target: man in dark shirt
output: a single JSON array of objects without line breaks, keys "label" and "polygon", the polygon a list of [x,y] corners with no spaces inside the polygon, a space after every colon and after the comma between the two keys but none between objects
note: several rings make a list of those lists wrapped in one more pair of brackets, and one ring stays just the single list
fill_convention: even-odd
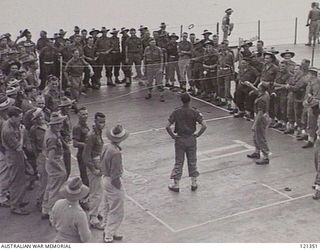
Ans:
[{"label": "man in dark shirt", "polygon": [[113,36],[109,38],[110,40],[112,50],[110,53],[110,64],[107,68],[107,74],[109,85],[114,85],[112,79],[112,69],[114,74],[115,79],[115,83],[119,84],[120,82],[119,77],[120,65],[121,61],[120,44],[120,38],[119,40],[118,35],[119,31],[117,29],[113,28],[111,32],[109,33]]},{"label": "man in dark shirt", "polygon": [[89,215],[89,221],[91,226],[99,230],[103,230],[104,228],[98,218],[99,206],[101,202],[102,195],[101,182],[101,175],[100,160],[103,146],[102,131],[105,125],[105,121],[106,119],[104,114],[98,112],[95,114],[95,118],[93,128],[89,135],[83,150],[82,159],[87,168],[87,172],[89,183],[90,192],[89,195],[89,208],[90,206]]},{"label": "man in dark shirt", "polygon": [[129,74],[128,71],[128,67],[126,65],[126,50],[125,45],[126,47],[126,41],[129,37],[128,33],[129,29],[127,29],[124,27],[122,27],[120,33],[122,35],[121,40],[121,68],[123,72],[124,76],[124,78],[121,82],[121,83],[125,83],[126,81],[126,76],[130,75]]},{"label": "man in dark shirt", "polygon": [[[191,186],[191,190],[194,191],[197,189],[197,177],[199,176],[199,172],[197,170],[197,156],[196,158],[197,145],[196,138],[203,134],[207,127],[201,113],[195,109],[190,107],[191,96],[187,93],[184,93],[181,97],[181,99],[183,106],[177,109],[170,115],[166,129],[168,133],[175,141],[175,165],[172,171],[171,175],[171,179],[173,179],[174,183],[168,187],[170,191],[179,192],[179,182],[181,178],[182,174],[183,165],[184,159],[184,155],[186,155],[188,161],[188,165],[189,177],[191,177],[192,182]],[[198,122],[201,126],[200,131],[196,133],[196,125]],[[174,124],[175,126],[174,133],[170,126]]]},{"label": "man in dark shirt", "polygon": [[175,74],[177,74],[177,76],[180,83],[180,71],[178,65],[178,57],[179,59],[178,52],[178,45],[177,40],[180,38],[174,33],[172,33],[170,37],[170,41],[167,47],[168,65],[168,70],[170,85],[169,83],[165,86],[173,88],[174,87],[175,79]]},{"label": "man in dark shirt", "polygon": [[318,39],[319,34],[320,16],[320,12],[318,3],[314,2],[311,4],[311,8],[312,8],[309,12],[306,26],[309,27],[308,44],[307,42],[306,46],[311,46],[311,42],[313,42],[314,45],[316,42],[317,37]]}]

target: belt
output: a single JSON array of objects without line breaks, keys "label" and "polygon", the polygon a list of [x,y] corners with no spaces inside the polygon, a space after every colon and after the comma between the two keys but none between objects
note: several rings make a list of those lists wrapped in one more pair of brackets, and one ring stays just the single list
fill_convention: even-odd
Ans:
[{"label": "belt", "polygon": [[218,69],[223,70],[228,70],[232,68],[228,67],[221,67]]},{"label": "belt", "polygon": [[54,62],[42,62],[45,64],[49,65],[54,64]]},{"label": "belt", "polygon": [[120,53],[120,51],[111,51],[112,54]]}]

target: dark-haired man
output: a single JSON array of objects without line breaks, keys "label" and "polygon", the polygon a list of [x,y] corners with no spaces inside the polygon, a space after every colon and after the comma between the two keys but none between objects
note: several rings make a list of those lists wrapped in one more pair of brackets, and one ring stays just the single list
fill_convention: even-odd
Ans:
[{"label": "dark-haired man", "polygon": [[[170,115],[166,129],[168,133],[175,141],[175,165],[172,171],[170,178],[174,180],[174,183],[168,186],[169,190],[175,192],[179,192],[179,182],[182,176],[183,165],[184,161],[184,155],[186,154],[188,165],[189,177],[191,177],[192,184],[191,185],[191,190],[194,191],[197,189],[197,178],[199,175],[197,168],[197,156],[196,158],[197,145],[196,138],[202,135],[207,128],[206,123],[203,119],[202,115],[199,111],[195,109],[190,107],[191,96],[187,93],[181,95],[181,99],[183,106],[177,109]],[[196,126],[198,122],[201,126],[201,129],[196,134]],[[175,126],[174,133],[170,126],[174,124]]]},{"label": "dark-haired man", "polygon": [[99,206],[101,201],[102,195],[101,182],[101,178],[100,159],[104,142],[102,138],[102,131],[105,126],[106,118],[103,113],[97,112],[95,115],[93,128],[89,135],[86,143],[84,147],[82,155],[82,159],[87,168],[87,174],[89,182],[90,193],[89,194],[89,221],[91,226],[96,229],[103,230],[104,226],[100,222],[98,218]]}]

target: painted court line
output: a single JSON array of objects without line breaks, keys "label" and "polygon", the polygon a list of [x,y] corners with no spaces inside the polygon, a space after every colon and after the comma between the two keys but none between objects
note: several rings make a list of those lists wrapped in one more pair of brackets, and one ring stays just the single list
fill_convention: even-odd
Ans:
[{"label": "painted court line", "polygon": [[248,152],[253,150],[255,148],[250,148],[252,149],[246,149],[230,153],[223,154],[208,158],[199,160],[201,162],[209,161],[218,159],[227,157],[243,153]]},{"label": "painted court line", "polygon": [[290,196],[272,187],[266,184],[262,183],[261,184],[261,185],[279,194],[287,198],[292,199],[294,198]]},{"label": "painted court line", "polygon": [[176,232],[176,230],[174,229],[165,222],[151,212],[130,196],[127,194],[126,193],[126,197],[140,208],[156,220],[172,232]]},{"label": "painted court line", "polygon": [[285,200],[258,207],[240,212],[226,216],[221,217],[216,219],[211,220],[191,226],[176,230],[175,229],[175,233],[181,232],[199,227],[215,222],[222,221],[231,218],[236,217],[242,215],[248,214],[252,212],[258,211],[263,209],[268,208],[275,206],[280,205],[294,201],[308,197],[312,196],[314,194],[307,194],[302,196]]}]

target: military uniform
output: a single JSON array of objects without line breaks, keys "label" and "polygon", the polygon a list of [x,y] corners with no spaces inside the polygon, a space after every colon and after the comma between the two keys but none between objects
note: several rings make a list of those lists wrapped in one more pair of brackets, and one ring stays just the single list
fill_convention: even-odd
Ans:
[{"label": "military uniform", "polygon": [[[168,69],[168,66],[167,61],[168,63],[168,58],[167,51],[168,45],[170,41],[169,37],[169,33],[161,30],[162,31],[158,31],[159,35],[159,37],[156,41],[157,46],[161,48],[162,49],[163,57],[163,61],[165,66],[164,69],[165,79],[167,83],[169,79]],[[180,72],[181,74],[181,71]]]},{"label": "military uniform", "polygon": [[141,64],[143,51],[142,50],[142,44],[141,39],[136,36],[130,36],[126,41],[126,52],[128,63],[127,61],[128,73],[127,77],[131,79],[132,73],[131,66],[132,68],[133,63],[135,64],[135,68],[137,73],[137,77],[140,78],[141,78]]},{"label": "military uniform", "polygon": [[72,139],[71,140],[72,126],[71,119],[69,114],[63,114],[61,115],[66,115],[67,117],[63,122],[62,130],[60,131],[61,135],[63,150],[63,156],[64,164],[66,168],[67,178],[67,180],[69,176],[71,171],[71,152],[70,147],[69,145]]},{"label": "military uniform", "polygon": [[58,111],[58,107],[60,103],[60,96],[59,92],[53,89],[49,89],[47,93],[46,92],[44,96],[45,98],[45,105],[49,112],[53,112]]},{"label": "military uniform", "polygon": [[96,68],[96,72],[97,76],[96,76],[99,82],[102,76],[101,73],[104,65],[107,73],[107,68],[109,64],[110,66],[110,57],[109,53],[112,47],[111,48],[111,43],[109,38],[103,36],[98,38],[95,44],[96,51],[96,55],[98,56]]},{"label": "military uniform", "polygon": [[[45,168],[48,175],[48,179],[42,205],[42,214],[49,214],[56,201],[62,198],[59,193],[60,189],[67,179],[67,175],[65,166],[63,160],[63,144],[62,139],[60,133],[54,133],[50,127],[45,133],[43,150],[46,157],[46,161]],[[48,159],[49,152],[54,149],[54,155],[53,159]]]},{"label": "military uniform", "polygon": [[126,66],[126,41],[130,36],[126,34],[123,34],[121,38],[121,68],[125,77],[129,75],[131,73],[129,72],[128,71],[128,66]]},{"label": "military uniform", "polygon": [[203,73],[203,62],[204,50],[202,46],[195,45],[193,50],[192,57],[191,62],[190,60],[191,76],[191,81],[192,85],[196,87],[199,93],[204,91],[203,86],[201,83],[201,77]]},{"label": "military uniform", "polygon": [[20,125],[15,125],[9,118],[4,124],[1,132],[2,144],[5,149],[5,156],[6,162],[9,172],[9,183],[10,201],[10,205],[12,210],[19,209],[19,206],[23,201],[26,191],[26,183],[27,183],[25,171],[25,161],[24,154],[22,150],[22,143]]},{"label": "military uniform", "polygon": [[[82,143],[86,143],[88,136],[89,131],[90,131],[89,127],[85,124],[77,123],[73,128],[72,133],[72,137],[73,141],[76,141]],[[83,147],[79,146],[77,146],[78,150],[77,155],[78,166],[80,174],[83,184],[89,186],[89,181],[88,179],[86,166],[84,163],[82,156],[84,148],[84,145]]]},{"label": "military uniform", "polygon": [[266,93],[258,95],[258,96],[255,101],[254,105],[255,113],[257,114],[261,111],[261,115],[256,115],[255,118],[253,128],[254,133],[253,135],[253,139],[257,154],[261,150],[263,154],[265,159],[268,159],[269,149],[268,144],[266,138],[266,130],[269,124],[270,117],[269,119],[268,114],[270,98],[269,95],[266,91]]},{"label": "military uniform", "polygon": [[225,101],[229,104],[231,103],[232,97],[230,91],[231,85],[231,81],[233,77],[234,69],[234,56],[231,52],[227,50],[227,51],[223,52],[220,55],[218,63],[218,96],[221,98],[225,99]]},{"label": "military uniform", "polygon": [[84,68],[89,65],[88,64],[85,60],[81,58],[77,59],[71,58],[68,62],[65,68],[65,71],[69,76],[70,90],[72,99],[76,101],[76,102],[79,100],[80,96],[82,81],[82,75],[84,71]]},{"label": "military uniform", "polygon": [[[9,171],[8,166],[6,162],[5,155],[5,149],[3,145],[2,144],[2,140],[0,135],[0,203],[2,203],[0,204],[6,203],[10,200],[7,199],[7,195],[9,191]],[[2,129],[4,124],[7,119],[6,119],[2,116],[0,116],[0,134],[1,134]]]},{"label": "military uniform", "polygon": [[203,65],[202,82],[204,89],[204,97],[211,101],[213,100],[213,93],[217,93],[217,69],[218,59],[219,59],[217,54],[211,54],[205,53],[203,60]]},{"label": "military uniform", "polygon": [[243,82],[248,81],[251,83],[255,83],[258,77],[259,78],[260,77],[260,73],[253,67],[249,65],[247,68],[240,67],[239,70],[238,76],[238,80],[240,83],[238,86],[235,92],[234,96],[234,100],[240,112],[244,113],[245,110],[252,112],[254,111],[254,97],[250,96],[249,94],[251,90],[247,85],[241,84]]},{"label": "military uniform", "polygon": [[172,171],[170,178],[176,180],[180,180],[182,176],[183,167],[184,159],[185,154],[187,158],[189,177],[198,177],[199,173],[197,169],[197,141],[194,133],[196,130],[196,125],[197,123],[201,124],[203,120],[202,114],[194,108],[182,107],[175,110],[170,116],[168,120],[170,124],[175,124],[175,132],[178,136],[175,141],[175,165]]},{"label": "military uniform", "polygon": [[58,77],[58,71],[56,67],[56,63],[58,59],[58,54],[56,50],[50,46],[45,46],[41,51],[39,55],[40,65],[40,70],[43,69],[40,72],[41,86],[40,88],[42,89],[45,87],[45,83],[47,80],[49,75],[54,75]]},{"label": "military uniform", "polygon": [[41,126],[39,125],[33,125],[30,130],[29,137],[30,135],[30,140],[33,150],[34,153],[36,157],[36,161],[38,172],[40,176],[39,180],[40,184],[38,188],[37,197],[37,203],[42,204],[43,199],[47,183],[48,177],[45,167],[46,158],[43,150],[43,146],[45,133],[48,128],[49,127],[45,124]]},{"label": "military uniform", "polygon": [[180,83],[181,79],[180,72],[178,64],[178,57],[179,59],[178,53],[177,42],[173,42],[171,40],[167,47],[168,64],[168,68],[169,80],[170,81],[172,86],[174,85],[175,79],[175,73],[177,73],[178,80]]},{"label": "military uniform", "polygon": [[110,64],[107,69],[107,77],[111,78],[112,76],[112,71],[113,69],[114,77],[116,78],[116,82],[119,76],[120,66],[121,61],[120,44],[120,39],[117,37],[109,37],[112,50],[110,53]]},{"label": "military uniform", "polygon": [[90,132],[82,154],[82,159],[84,163],[87,167],[87,172],[89,183],[90,192],[89,195],[89,205],[90,209],[89,211],[90,223],[95,224],[99,222],[98,218],[99,206],[102,198],[101,179],[101,175],[97,175],[93,173],[89,167],[90,166],[95,169],[100,169],[100,159],[102,151],[103,146],[102,131],[97,129],[94,125],[93,130]]},{"label": "military uniform", "polygon": [[162,68],[161,68],[163,64],[163,56],[161,48],[160,48],[156,46],[154,47],[149,46],[145,49],[144,54],[144,60],[147,74],[147,78],[149,91],[149,97],[150,99],[151,95],[153,81],[155,78],[155,81],[156,85],[160,92],[161,98],[163,98],[163,88],[162,83],[163,75]]},{"label": "military uniform", "polygon": [[192,54],[193,46],[191,42],[187,41],[181,41],[178,43],[179,63],[179,68],[181,76],[181,87],[184,88],[185,88],[187,80],[186,77],[187,76],[189,82],[191,78],[191,77],[190,58],[191,60]]},{"label": "military uniform", "polygon": [[90,46],[87,44],[84,48],[84,57],[85,59],[91,66],[93,68],[94,74],[91,78],[90,75],[90,71],[87,66],[84,69],[84,73],[85,73],[83,81],[84,86],[88,87],[89,85],[89,80],[91,79],[92,86],[97,86],[98,83],[97,78],[97,67],[96,54],[95,52],[96,50],[94,46]]}]

